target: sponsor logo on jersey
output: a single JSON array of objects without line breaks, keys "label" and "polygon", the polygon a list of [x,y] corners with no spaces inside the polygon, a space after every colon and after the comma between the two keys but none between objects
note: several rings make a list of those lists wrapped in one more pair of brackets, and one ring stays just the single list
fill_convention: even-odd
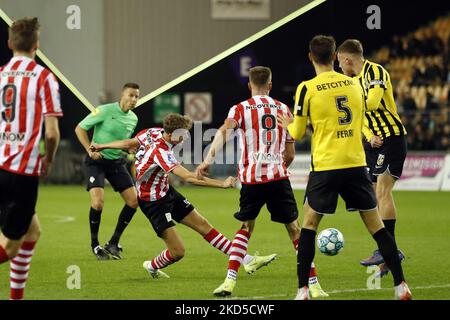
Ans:
[{"label": "sponsor logo on jersey", "polygon": [[168,162],[171,164],[176,164],[177,162],[177,161],[173,154],[169,153],[168,156]]},{"label": "sponsor logo on jersey", "polygon": [[280,154],[264,153],[259,152],[255,152],[254,154],[253,152],[253,157],[254,161],[259,163],[266,164],[279,164],[282,162],[282,158]]},{"label": "sponsor logo on jersey", "polygon": [[2,141],[9,144],[22,144],[24,141],[25,137],[25,133],[4,132],[0,132],[0,141]]}]

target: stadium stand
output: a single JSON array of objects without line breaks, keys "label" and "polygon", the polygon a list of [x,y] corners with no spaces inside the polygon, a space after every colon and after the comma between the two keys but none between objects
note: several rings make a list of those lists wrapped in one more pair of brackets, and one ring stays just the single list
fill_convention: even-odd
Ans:
[{"label": "stadium stand", "polygon": [[371,59],[383,65],[390,73],[394,87],[396,102],[404,124],[408,132],[408,145],[410,150],[443,150],[450,151],[450,97],[449,93],[450,85],[450,15],[440,17],[426,25],[405,35],[394,35],[390,43],[373,53]]}]

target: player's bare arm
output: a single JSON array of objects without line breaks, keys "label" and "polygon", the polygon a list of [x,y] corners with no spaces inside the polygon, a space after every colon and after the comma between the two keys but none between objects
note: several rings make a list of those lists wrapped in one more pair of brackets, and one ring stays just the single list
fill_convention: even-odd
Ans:
[{"label": "player's bare arm", "polygon": [[171,172],[183,180],[187,182],[195,185],[222,188],[226,189],[227,188],[233,188],[236,182],[236,178],[232,177],[231,176],[224,180],[220,180],[203,177],[199,179],[195,173],[190,171],[183,167],[184,166],[179,165]]},{"label": "player's bare arm", "polygon": [[286,167],[289,167],[290,165],[293,161],[295,157],[295,143],[293,142],[287,142],[285,146],[285,150],[283,154],[284,161],[286,162]]},{"label": "player's bare arm", "polygon": [[90,146],[91,144],[87,131],[82,128],[78,125],[76,126],[75,132],[78,139],[85,149],[89,156],[91,158],[94,160],[98,160],[102,158],[102,156],[99,152],[90,150]]},{"label": "player's bare arm", "polygon": [[208,175],[208,170],[209,166],[214,160],[217,153],[221,150],[223,146],[228,140],[232,134],[234,129],[237,127],[237,123],[231,119],[226,119],[223,125],[219,128],[217,133],[214,138],[209,151],[204,161],[197,167],[196,171],[197,177],[202,177]]},{"label": "player's bare arm", "polygon": [[128,139],[117,141],[112,142],[104,144],[94,144],[96,143],[91,144],[88,148],[91,152],[98,152],[105,149],[115,149],[130,150],[134,150],[138,148],[139,148],[140,144],[138,140],[134,138],[132,139]]},{"label": "player's bare arm", "polygon": [[58,123],[58,117],[48,116],[45,119],[45,141],[46,153],[42,165],[42,172],[43,176],[48,176],[49,172],[50,172],[51,166],[55,158],[56,151],[58,147],[60,139],[60,133]]}]

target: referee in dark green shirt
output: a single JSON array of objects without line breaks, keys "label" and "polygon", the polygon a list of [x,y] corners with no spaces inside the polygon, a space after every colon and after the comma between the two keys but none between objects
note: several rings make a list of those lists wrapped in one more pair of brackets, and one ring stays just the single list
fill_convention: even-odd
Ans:
[{"label": "referee in dark green shirt", "polygon": [[[132,136],[138,121],[137,117],[132,110],[136,105],[139,97],[139,86],[134,83],[127,83],[123,87],[119,102],[99,106],[90,114],[79,123],[75,130],[78,139],[88,153],[85,162],[88,179],[87,188],[90,194],[91,204],[89,216],[92,251],[98,260],[109,260],[109,254],[115,259],[123,258],[120,253],[122,249],[119,244],[119,240],[124,230],[131,220],[138,207],[137,194],[132,177],[126,167],[125,153],[121,150],[106,149],[99,152],[92,152],[88,149],[91,143],[87,132],[94,127],[92,143],[101,144],[119,140],[128,139]],[[115,191],[120,193],[126,203],[120,214],[114,234],[104,247],[99,245],[98,234],[104,202],[104,183],[105,177],[109,182]]]}]

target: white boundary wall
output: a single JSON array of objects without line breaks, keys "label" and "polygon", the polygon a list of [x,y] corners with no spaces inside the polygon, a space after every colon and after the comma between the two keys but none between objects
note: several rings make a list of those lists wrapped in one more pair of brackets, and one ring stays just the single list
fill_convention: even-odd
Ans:
[{"label": "white boundary wall", "polygon": [[[450,154],[432,152],[428,153],[426,152],[418,153],[410,152],[405,162],[402,176],[395,186],[395,190],[433,191],[450,191]],[[310,154],[297,154],[294,161],[289,168],[292,188],[305,190],[308,179],[310,167]]]}]

